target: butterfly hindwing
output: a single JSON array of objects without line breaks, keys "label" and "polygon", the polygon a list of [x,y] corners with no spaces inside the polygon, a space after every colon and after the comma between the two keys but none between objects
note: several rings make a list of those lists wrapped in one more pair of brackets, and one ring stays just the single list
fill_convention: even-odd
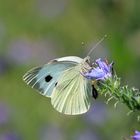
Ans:
[{"label": "butterfly hindwing", "polygon": [[74,63],[67,61],[60,61],[54,60],[56,61],[53,61],[47,64],[42,67],[35,68],[26,73],[23,77],[23,80],[29,85],[33,88],[37,89],[42,95],[49,97],[51,97],[52,92],[54,88],[57,84],[59,78],[65,70],[66,70],[71,67],[73,67],[77,64],[73,62]]},{"label": "butterfly hindwing", "polygon": [[87,112],[90,106],[91,101],[90,98],[92,95],[92,90],[91,81],[88,80],[80,74],[80,72],[79,65],[71,68],[70,68],[64,72],[63,73],[60,77],[58,82],[57,85],[53,91],[51,98],[51,102],[55,109],[60,112],[64,114],[74,115],[81,114]]}]

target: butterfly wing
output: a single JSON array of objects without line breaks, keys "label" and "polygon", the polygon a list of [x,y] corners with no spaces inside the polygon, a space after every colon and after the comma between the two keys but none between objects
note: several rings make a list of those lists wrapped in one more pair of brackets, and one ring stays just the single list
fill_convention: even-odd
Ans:
[{"label": "butterfly wing", "polygon": [[40,67],[32,69],[26,73],[23,77],[23,80],[29,85],[33,88],[37,89],[41,94],[45,96],[50,97],[54,88],[57,83],[58,80],[60,76],[63,72],[71,67],[73,67],[82,61],[83,59],[80,58],[75,56],[67,56],[69,57],[64,57],[56,59],[55,59],[51,61],[47,64],[42,67]]},{"label": "butterfly wing", "polygon": [[42,67],[35,68],[26,73],[23,77],[23,80],[29,85],[33,88],[37,89],[41,94],[45,96],[50,97],[54,87],[63,71],[64,71],[70,67],[72,67],[76,65],[72,63],[60,62],[58,62],[56,63],[47,64]]},{"label": "butterfly wing", "polygon": [[58,111],[64,114],[75,115],[81,114],[87,112],[89,108],[91,103],[90,98],[92,95],[92,84],[90,80],[88,80],[80,74],[79,66],[75,66],[75,67],[70,68],[64,72],[62,76],[60,77],[56,87],[54,89],[51,98],[51,102],[54,108]]},{"label": "butterfly wing", "polygon": [[58,61],[62,61],[73,62],[78,64],[82,62],[84,60],[82,58],[75,56],[66,56],[68,57],[63,57],[56,59],[53,60],[56,61],[54,60]]}]

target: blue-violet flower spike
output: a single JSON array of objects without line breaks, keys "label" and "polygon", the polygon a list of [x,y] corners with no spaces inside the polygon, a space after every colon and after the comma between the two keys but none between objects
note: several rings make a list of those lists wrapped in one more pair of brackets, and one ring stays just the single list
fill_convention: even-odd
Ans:
[{"label": "blue-violet flower spike", "polygon": [[131,137],[133,140],[140,140],[140,132],[139,131],[135,131],[135,135]]},{"label": "blue-violet flower spike", "polygon": [[92,80],[104,80],[109,78],[112,77],[112,63],[110,64],[108,64],[104,61],[100,59],[102,58],[100,58],[96,60],[97,67],[94,68],[90,71],[84,74],[85,77]]}]

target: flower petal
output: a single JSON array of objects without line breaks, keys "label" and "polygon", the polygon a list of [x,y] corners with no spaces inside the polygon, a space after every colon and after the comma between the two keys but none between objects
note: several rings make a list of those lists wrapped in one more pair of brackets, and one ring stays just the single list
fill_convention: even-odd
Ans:
[{"label": "flower petal", "polygon": [[133,140],[140,140],[140,132],[139,131],[135,131],[135,135],[131,137]]},{"label": "flower petal", "polygon": [[91,70],[86,73],[82,74],[88,79],[89,79],[96,80],[94,79],[99,80],[104,80],[110,78],[112,75],[112,62],[111,64],[107,64],[106,62],[101,60],[101,58],[100,58],[96,60],[96,64],[99,66],[95,67]]},{"label": "flower petal", "polygon": [[104,71],[98,67],[91,70],[91,71],[85,74],[85,78],[86,77],[89,79],[93,79],[94,80],[95,79],[100,80],[98,79],[103,79],[105,75]]},{"label": "flower petal", "polygon": [[110,66],[106,64],[106,62],[101,60],[101,58],[100,58],[96,60],[96,62],[100,68],[104,70],[104,72],[108,73],[109,71],[110,73]]}]

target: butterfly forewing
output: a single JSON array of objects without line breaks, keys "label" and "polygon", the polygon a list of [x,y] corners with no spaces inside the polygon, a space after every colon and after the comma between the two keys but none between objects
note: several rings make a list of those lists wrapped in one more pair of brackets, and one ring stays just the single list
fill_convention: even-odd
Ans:
[{"label": "butterfly forewing", "polygon": [[81,114],[87,112],[90,106],[91,102],[92,90],[91,81],[90,81],[83,77],[80,73],[80,69],[79,65],[71,68],[70,68],[63,73],[60,77],[56,87],[54,89],[52,94],[51,99],[52,104],[56,110],[60,112],[65,114],[74,115]]},{"label": "butterfly forewing", "polygon": [[57,84],[59,78],[65,70],[70,69],[68,68],[73,67],[77,64],[75,63],[65,61],[59,62],[54,62],[47,64],[42,67],[35,68],[26,73],[23,77],[23,80],[29,85],[33,88],[37,89],[41,94],[45,96],[50,97],[54,88]]}]

